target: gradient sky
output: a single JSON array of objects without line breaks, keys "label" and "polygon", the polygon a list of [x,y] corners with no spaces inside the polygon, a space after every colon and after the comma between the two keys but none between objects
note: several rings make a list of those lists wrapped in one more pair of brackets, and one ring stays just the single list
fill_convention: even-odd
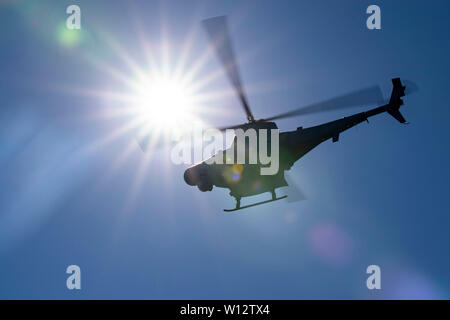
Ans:
[{"label": "gradient sky", "polygon": [[[1,124],[0,129],[0,299],[90,299],[94,298],[181,299],[390,299],[399,298],[450,299],[450,250],[449,161],[450,73],[450,3],[446,1],[161,1],[9,1],[0,3]],[[235,205],[224,188],[205,193],[183,183],[184,166],[171,164],[167,148],[145,155],[136,143],[134,131],[119,131],[130,119],[109,116],[117,105],[97,92],[124,89],[116,74],[130,76],[134,68],[148,70],[144,44],[157,52],[170,48],[170,54],[156,54],[150,62],[175,68],[180,60],[186,72],[200,65],[196,78],[203,79],[220,72],[220,62],[212,55],[206,55],[208,43],[199,21],[216,15],[227,15],[242,76],[255,117],[260,118],[378,83],[387,97],[391,89],[390,79],[397,76],[417,82],[421,91],[406,98],[402,112],[411,125],[403,126],[384,113],[342,134],[338,143],[325,142],[295,164],[289,173],[307,194],[308,201],[290,203],[282,201],[248,209],[239,214],[226,214],[221,210]],[[246,119],[224,76],[219,74],[199,90],[203,93],[224,91],[208,102],[204,120],[217,126],[240,123]],[[280,130],[311,126],[359,111],[348,110],[278,121]],[[74,35],[64,29],[67,5],[78,4],[82,12],[82,30]],[[382,267],[382,290],[370,292],[366,287],[366,268],[373,263]],[[82,291],[69,291],[66,287],[66,266],[74,264],[82,267]],[[374,31],[366,29],[366,9],[371,3],[380,5],[383,29]],[[267,199],[267,194],[244,201]],[[142,170],[142,163],[148,163],[148,170]]]}]

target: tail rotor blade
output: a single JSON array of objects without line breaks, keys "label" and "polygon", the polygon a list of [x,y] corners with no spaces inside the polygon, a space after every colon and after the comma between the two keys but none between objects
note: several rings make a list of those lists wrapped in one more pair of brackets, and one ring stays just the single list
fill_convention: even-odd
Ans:
[{"label": "tail rotor blade", "polygon": [[406,88],[405,90],[405,94],[408,95],[412,94],[420,90],[417,84],[412,81],[407,80],[403,80],[403,82]]},{"label": "tail rotor blade", "polygon": [[341,109],[358,107],[376,104],[381,104],[385,102],[383,95],[379,86],[372,86],[340,96],[321,102],[302,107],[295,110],[264,119],[264,121],[268,121],[315,113],[323,112]]},{"label": "tail rotor blade", "polygon": [[254,118],[247,101],[242,84],[237,64],[229,35],[226,18],[225,15],[208,19],[202,21],[203,25],[211,41],[220,60],[226,71],[227,75],[239,98],[246,113],[248,121],[253,122]]}]

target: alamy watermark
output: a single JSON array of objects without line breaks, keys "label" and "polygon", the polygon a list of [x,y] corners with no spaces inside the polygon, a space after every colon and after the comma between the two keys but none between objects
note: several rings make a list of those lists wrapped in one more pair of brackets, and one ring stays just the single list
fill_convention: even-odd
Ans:
[{"label": "alamy watermark", "polygon": [[81,289],[81,270],[79,266],[77,265],[71,265],[67,267],[66,272],[66,273],[71,275],[66,279],[66,287],[70,290],[76,289],[79,290]]},{"label": "alamy watermark", "polygon": [[366,285],[369,290],[377,289],[380,290],[381,288],[381,268],[377,265],[371,265],[367,267],[366,272],[366,273],[371,275],[366,279]]},{"label": "alamy watermark", "polygon": [[379,6],[375,5],[371,5],[367,8],[366,13],[371,15],[366,19],[366,25],[369,30],[373,30],[375,29],[380,30],[381,28],[381,10]]},{"label": "alamy watermark", "polygon": [[[261,164],[260,175],[274,175],[278,173],[279,167],[279,129],[258,129],[250,128],[246,130],[240,129],[228,129],[224,132],[216,129],[208,129],[194,128],[191,133],[186,135],[175,145],[171,151],[171,159],[174,164],[193,164],[203,161],[207,164]],[[231,143],[231,147],[224,151],[225,146]]]},{"label": "alamy watermark", "polygon": [[79,6],[77,5],[71,5],[66,8],[66,13],[71,15],[67,18],[66,23],[66,27],[71,30],[77,30],[81,29],[81,10]]}]

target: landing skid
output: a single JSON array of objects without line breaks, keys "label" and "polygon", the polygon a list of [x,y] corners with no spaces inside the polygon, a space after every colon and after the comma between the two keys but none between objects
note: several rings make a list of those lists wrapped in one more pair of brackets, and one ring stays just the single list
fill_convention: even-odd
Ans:
[{"label": "landing skid", "polygon": [[244,206],[240,206],[233,209],[224,209],[225,212],[230,212],[237,211],[243,209],[260,205],[275,201],[283,199],[287,197],[287,195],[283,196],[276,198],[260,202],[259,202]]}]

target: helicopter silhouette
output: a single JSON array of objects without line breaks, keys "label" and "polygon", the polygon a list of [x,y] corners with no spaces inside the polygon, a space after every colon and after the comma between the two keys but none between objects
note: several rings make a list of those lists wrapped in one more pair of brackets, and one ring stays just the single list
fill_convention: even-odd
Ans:
[{"label": "helicopter silhouette", "polygon": [[[399,110],[402,105],[406,87],[399,78],[392,79],[393,87],[391,97],[387,102],[384,98],[379,86],[372,86],[321,102],[313,104],[274,116],[259,120],[255,120],[244,91],[235,58],[228,31],[227,23],[225,15],[203,20],[203,25],[234,89],[241,103],[247,118],[247,123],[239,125],[220,128],[221,130],[232,129],[253,129],[257,131],[264,129],[269,130],[278,128],[274,120],[288,118],[308,114],[352,107],[380,105],[380,106],[336,120],[308,128],[298,127],[297,130],[279,133],[279,171],[273,175],[261,175],[260,170],[263,166],[260,162],[252,164],[225,163],[221,164],[204,161],[188,168],[184,173],[184,180],[188,185],[195,186],[202,192],[211,191],[214,186],[230,189],[230,195],[236,199],[236,208],[223,210],[227,212],[239,210],[283,199],[288,196],[277,197],[275,189],[288,186],[285,176],[285,171],[290,170],[294,163],[321,143],[330,139],[334,142],[339,141],[340,133],[365,121],[370,117],[386,112],[402,124],[408,124]],[[261,194],[269,191],[273,198],[241,207],[241,198]],[[416,91],[418,87],[410,81],[408,85],[409,93]],[[230,147],[231,152],[236,152],[236,137]],[[224,157],[228,150],[219,152],[212,157]]]}]

